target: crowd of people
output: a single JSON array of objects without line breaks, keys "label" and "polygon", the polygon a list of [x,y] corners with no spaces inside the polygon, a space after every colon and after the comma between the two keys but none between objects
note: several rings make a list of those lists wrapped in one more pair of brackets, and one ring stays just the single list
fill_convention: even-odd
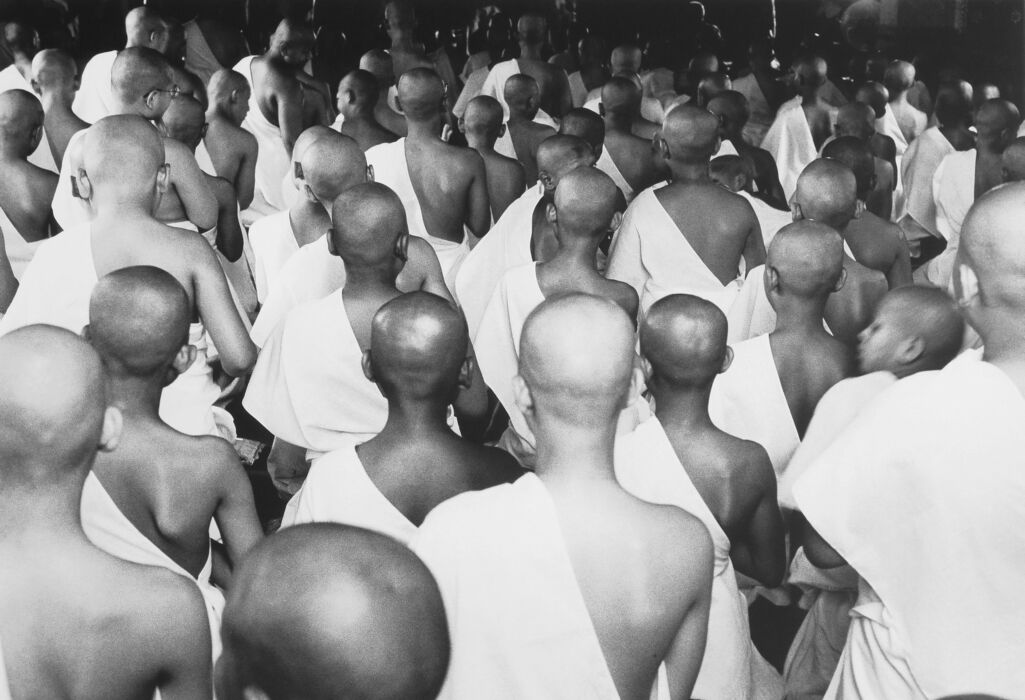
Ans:
[{"label": "crowd of people", "polygon": [[[573,49],[552,53],[547,17],[529,11],[515,20],[516,56],[496,56],[483,24],[471,35],[464,67],[419,43],[415,9],[399,0],[384,5],[389,44],[367,51],[334,88],[309,70],[315,31],[299,17],[282,18],[263,53],[247,55],[239,27],[175,20],[144,4],[125,16],[126,46],[78,62],[23,21],[5,24],[2,43],[13,59],[0,80],[0,699],[491,698],[829,699],[1016,698],[1025,690],[1025,462],[1025,145],[1019,109],[995,87],[950,70],[926,85],[907,56],[876,57],[878,80],[832,81],[827,57],[805,45],[780,68],[769,41],[752,42],[746,72],[728,71],[704,39],[720,31],[701,19],[684,65],[654,65],[645,47],[584,35]],[[265,465],[284,510],[280,520],[258,511],[238,416],[255,419],[272,437]],[[753,604],[804,611],[784,659],[767,660],[748,611]]]}]

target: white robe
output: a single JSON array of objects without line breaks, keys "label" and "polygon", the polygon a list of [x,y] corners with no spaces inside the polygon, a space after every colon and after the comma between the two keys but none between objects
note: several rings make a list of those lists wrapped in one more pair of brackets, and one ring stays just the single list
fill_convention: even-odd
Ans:
[{"label": "white robe", "polygon": [[463,260],[470,249],[466,233],[460,242],[455,242],[434,236],[428,231],[417,195],[411,179],[405,152],[405,137],[394,142],[381,144],[366,150],[366,162],[373,167],[376,182],[386,185],[396,192],[404,206],[409,233],[425,239],[437,253],[445,281],[450,291],[455,289],[455,277]]},{"label": "white robe", "polygon": [[333,450],[364,442],[380,432],[387,420],[388,406],[377,386],[366,378],[362,369],[362,351],[353,332],[339,289],[325,298],[299,305],[286,315],[273,331],[262,348],[243,401],[245,409],[276,437],[307,450],[309,460]]},{"label": "white robe", "polygon": [[74,195],[72,185],[73,168],[71,162],[71,154],[76,149],[78,141],[85,136],[87,129],[83,129],[72,136],[64,153],[58,174],[58,182],[51,205],[54,218],[64,231],[89,221],[92,217],[92,213],[86,201]]},{"label": "white robe", "polygon": [[76,94],[72,108],[74,113],[81,119],[91,124],[111,114],[114,109],[114,100],[111,82],[111,70],[119,51],[108,51],[93,56],[87,63],[82,71],[79,89]]},{"label": "white robe", "polygon": [[766,250],[778,231],[783,227],[793,222],[792,212],[777,209],[745,191],[736,192],[746,199],[752,207],[759,222],[764,243]]},{"label": "white robe", "polygon": [[[506,81],[512,76],[523,73],[516,59],[509,59],[495,64],[491,68],[484,81],[479,94],[488,95],[496,99],[502,105],[504,113],[504,120],[508,121],[510,113],[508,104],[504,96],[504,89]],[[558,128],[557,122],[543,110],[539,110],[536,120],[543,119],[545,123],[550,123],[553,127]]]},{"label": "white robe", "polygon": [[[23,90],[39,98],[29,83],[14,64],[0,71],[0,93],[16,89]],[[48,137],[44,128],[39,144],[33,153],[28,156],[27,160],[34,165],[54,173],[59,172],[49,144]]]},{"label": "white robe", "polygon": [[20,281],[25,271],[44,239],[37,241],[30,242],[24,239],[5,212],[0,207],[0,230],[3,236],[6,253],[15,277]]},{"label": "white robe", "polygon": [[990,363],[962,356],[938,372],[923,372],[899,381],[865,409],[794,485],[794,500],[813,527],[856,570],[863,581],[847,641],[832,688],[846,698],[911,698],[977,693],[1016,698],[1025,686],[1025,608],[1021,604],[1025,573],[1021,565],[1025,552],[1025,437],[1025,397],[1005,373]]},{"label": "white robe", "polygon": [[290,158],[281,135],[279,127],[271,123],[262,113],[258,102],[251,71],[251,63],[256,56],[248,56],[240,60],[233,69],[243,75],[249,83],[251,91],[248,113],[241,126],[256,138],[258,145],[258,153],[256,167],[256,198],[247,211],[254,220],[259,216],[287,209],[281,195],[281,183],[290,166]]},{"label": "white robe", "polygon": [[568,77],[572,102],[574,108],[582,107],[587,97],[588,91],[579,70],[569,74]]},{"label": "white robe", "polygon": [[617,439],[615,461],[616,477],[622,487],[638,498],[652,503],[676,506],[700,519],[709,531],[714,548],[714,567],[707,639],[703,660],[693,692],[694,697],[727,700],[762,698],[779,700],[782,696],[782,683],[778,673],[759,654],[750,639],[747,602],[738,589],[737,578],[730,556],[730,540],[704,501],[679,460],[658,418],[653,416],[638,426],[634,432]]},{"label": "white robe", "polygon": [[485,309],[502,275],[511,268],[532,262],[531,245],[533,213],[542,196],[537,186],[527,190],[510,205],[491,229],[470,252],[464,260],[456,277],[454,295],[466,318],[471,338],[476,336]]},{"label": "white robe", "polygon": [[282,522],[282,527],[313,522],[334,522],[374,530],[407,544],[415,537],[418,528],[385,497],[367,474],[354,446],[348,446],[331,452],[314,460],[303,485],[291,500]]},{"label": "white robe", "polygon": [[784,472],[790,459],[800,443],[800,437],[789,409],[771,351],[769,335],[765,334],[733,345],[734,359],[728,370],[715,379],[710,397],[709,412],[714,424],[723,431],[740,438],[757,442],[765,448],[777,477]]},{"label": "white robe", "polygon": [[623,175],[609,152],[608,148],[604,147],[594,167],[608,175],[622,192],[628,204],[634,199],[636,192]]},{"label": "white robe", "polygon": [[165,568],[195,583],[204,598],[210,626],[213,657],[214,661],[219,657],[221,649],[220,624],[225,602],[223,593],[210,580],[212,568],[212,558],[209,554],[207,560],[198,576],[194,577],[145,536],[137,528],[124,514],[106,490],[94,472],[90,471],[85,480],[81,500],[81,518],[83,530],[88,538],[96,547],[118,558],[144,565]]},{"label": "white robe", "polygon": [[934,236],[939,235],[936,217],[936,204],[933,197],[933,178],[941,162],[946,155],[954,153],[955,149],[937,127],[930,127],[911,143],[901,163],[901,177],[903,184],[906,216],[911,217],[916,223]]},{"label": "white robe", "polygon": [[[544,484],[530,473],[511,484],[457,496],[439,505],[428,515],[412,545],[434,575],[445,603],[453,650],[448,671],[439,699],[447,700],[469,698],[504,700],[543,698],[547,700],[618,700],[619,696],[600,645],[561,534],[557,512]],[[662,667],[651,697],[668,698],[668,684]]]},{"label": "white robe", "polygon": [[878,133],[892,138],[896,147],[896,154],[898,159],[902,157],[910,145],[901,130],[891,106],[887,104],[884,111],[884,116],[875,121],[875,128]]},{"label": "white robe", "polygon": [[0,642],[0,700],[12,700],[12,696],[10,690],[8,676],[4,659],[2,644]]},{"label": "white robe", "polygon": [[286,210],[264,217],[253,224],[249,230],[249,239],[252,246],[256,262],[254,275],[258,299],[262,304],[267,298],[268,294],[280,272],[291,256],[300,249],[292,226],[290,212]]},{"label": "white robe", "polygon": [[776,162],[782,187],[788,202],[794,193],[798,177],[807,165],[819,157],[811,130],[803,110],[801,97],[797,96],[781,105],[775,120],[763,139],[761,147],[770,153]]},{"label": "white robe", "polygon": [[968,212],[975,200],[976,149],[956,151],[945,156],[935,171],[932,184],[933,197],[936,209],[937,232],[948,242],[943,252],[924,265],[928,282],[945,289],[949,287],[962,226]]}]

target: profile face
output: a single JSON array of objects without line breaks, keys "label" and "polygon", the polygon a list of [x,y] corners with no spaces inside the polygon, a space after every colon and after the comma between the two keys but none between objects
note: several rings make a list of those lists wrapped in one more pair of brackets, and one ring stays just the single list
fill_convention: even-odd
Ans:
[{"label": "profile face", "polygon": [[893,371],[899,361],[898,354],[901,342],[908,336],[904,333],[902,320],[897,312],[897,304],[884,300],[880,305],[875,317],[870,325],[859,333],[857,352],[860,372],[864,374],[884,370]]}]

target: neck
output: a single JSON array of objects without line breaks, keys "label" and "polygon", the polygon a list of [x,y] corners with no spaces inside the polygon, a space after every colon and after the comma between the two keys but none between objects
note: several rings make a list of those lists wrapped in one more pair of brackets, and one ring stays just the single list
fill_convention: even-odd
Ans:
[{"label": "neck", "polygon": [[373,104],[370,105],[362,106],[358,108],[348,110],[344,115],[346,123],[365,124],[377,124],[373,116]]},{"label": "neck", "polygon": [[541,60],[541,45],[532,45],[521,43],[520,46],[520,58],[530,60]]},{"label": "neck", "polygon": [[609,425],[598,428],[574,425],[534,425],[537,448],[537,474],[546,482],[558,482],[564,479],[573,483],[588,481],[615,482],[613,455],[616,427],[616,421],[612,420]]},{"label": "neck", "polygon": [[407,118],[407,137],[414,140],[424,140],[441,141],[441,115],[424,121],[412,121]]},{"label": "neck", "polygon": [[536,115],[536,112],[532,114],[521,110],[515,110],[510,108],[509,122],[531,122]]},{"label": "neck", "polygon": [[806,105],[813,104],[818,104],[819,100],[817,92],[818,88],[816,88],[805,91],[801,93],[802,103]]},{"label": "neck", "polygon": [[1020,309],[1001,309],[995,311],[987,310],[986,327],[978,329],[984,344],[984,359],[999,366],[1015,366],[1020,368],[1021,376],[1025,379],[1025,330],[1020,322]]},{"label": "neck", "polygon": [[110,192],[102,194],[94,191],[88,203],[96,215],[93,219],[99,219],[108,214],[120,220],[145,219],[153,219],[153,208],[152,199],[140,197],[138,193],[130,192]]},{"label": "neck", "polygon": [[604,120],[607,131],[631,132],[634,117],[627,114],[616,114],[607,111]]},{"label": "neck", "polygon": [[1003,150],[1002,145],[999,139],[979,138],[977,137],[976,143],[977,153],[992,156],[1001,156]]},{"label": "neck", "polygon": [[110,404],[118,408],[126,418],[137,417],[158,419],[158,415],[160,399],[163,389],[163,382],[153,377],[121,377],[108,373],[107,391]]},{"label": "neck", "polygon": [[386,266],[357,266],[346,263],[346,278],[344,289],[348,293],[371,294],[394,291],[396,276],[390,265]]},{"label": "neck", "polygon": [[91,466],[92,457],[86,462],[81,462],[72,470],[68,470],[60,483],[50,484],[45,488],[5,488],[0,499],[0,532],[13,539],[17,535],[19,540],[34,538],[45,539],[56,537],[64,542],[70,534],[85,539],[81,524],[80,508],[83,478]]},{"label": "neck", "polygon": [[6,162],[17,161],[23,161],[27,160],[27,156],[32,152],[22,144],[6,143],[0,142],[0,161]]},{"label": "neck", "polygon": [[704,428],[713,426],[708,411],[708,404],[712,386],[711,381],[703,388],[688,387],[684,388],[663,386],[661,382],[655,380],[651,387],[656,406],[655,413],[660,422],[667,427],[671,426],[679,428]]},{"label": "neck", "polygon": [[597,273],[596,266],[596,255],[597,245],[590,240],[583,240],[570,238],[568,241],[564,235],[564,242],[560,242],[558,253],[550,262],[562,266],[585,270]]},{"label": "neck", "polygon": [[773,307],[777,314],[776,331],[785,331],[806,334],[820,334],[825,332],[823,326],[824,313],[827,297],[810,299],[794,297],[785,297],[775,296]]},{"label": "neck", "polygon": [[311,200],[304,198],[295,205],[295,211],[302,216],[307,217],[312,217],[317,219],[317,226],[322,223],[330,225],[330,218],[323,205],[318,202],[309,201]]},{"label": "neck", "polygon": [[487,135],[470,133],[465,134],[468,146],[473,149],[481,153],[493,153],[495,144],[497,139],[491,137]]},{"label": "neck", "polygon": [[705,161],[698,163],[685,162],[670,160],[669,165],[672,177],[672,182],[690,183],[707,182],[711,180],[708,171],[709,163]]},{"label": "neck", "polygon": [[890,104],[901,104],[907,102],[907,89],[896,94],[891,96],[890,101],[889,99]]},{"label": "neck", "polygon": [[13,62],[16,68],[26,80],[31,79],[32,73],[31,66],[32,62],[32,58],[23,53],[19,52],[14,54],[13,58]]},{"label": "neck", "polygon": [[397,397],[388,401],[389,409],[386,424],[381,434],[399,437],[404,441],[450,432],[447,423],[447,404],[431,399],[419,401]]},{"label": "neck", "polygon": [[52,90],[44,90],[40,97],[44,110],[44,114],[48,115],[55,110],[63,112],[71,112],[71,103],[60,91]]}]

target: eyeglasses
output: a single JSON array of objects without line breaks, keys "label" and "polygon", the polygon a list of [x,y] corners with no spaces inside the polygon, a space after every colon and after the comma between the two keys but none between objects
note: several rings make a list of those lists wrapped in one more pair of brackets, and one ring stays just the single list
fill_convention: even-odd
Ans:
[{"label": "eyeglasses", "polygon": [[172,99],[174,99],[181,95],[181,90],[180,86],[176,85],[172,85],[170,89],[155,89],[151,92],[167,93]]}]

